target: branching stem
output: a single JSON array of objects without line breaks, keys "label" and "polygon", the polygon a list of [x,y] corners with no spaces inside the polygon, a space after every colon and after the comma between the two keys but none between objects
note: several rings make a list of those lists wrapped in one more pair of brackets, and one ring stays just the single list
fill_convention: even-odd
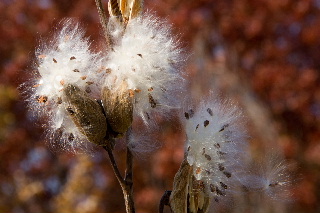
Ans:
[{"label": "branching stem", "polygon": [[[135,210],[133,196],[133,157],[132,153],[128,147],[127,150],[126,169],[125,178],[123,178],[120,172],[116,162],[113,154],[112,147],[107,145],[108,146],[103,146],[103,147],[108,153],[111,163],[112,168],[117,179],[120,185],[123,192],[125,202],[126,210],[127,213],[135,213]],[[131,132],[130,128],[127,132],[127,139],[128,139]]]}]

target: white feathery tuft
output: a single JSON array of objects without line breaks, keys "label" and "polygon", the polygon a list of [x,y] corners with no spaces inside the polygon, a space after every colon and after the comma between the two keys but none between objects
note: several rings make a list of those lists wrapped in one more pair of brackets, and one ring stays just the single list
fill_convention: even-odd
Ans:
[{"label": "white feathery tuft", "polygon": [[75,85],[87,93],[90,97],[95,98],[100,96],[100,92],[96,83],[99,78],[102,60],[99,54],[94,53],[90,51],[90,44],[88,38],[84,38],[84,32],[76,22],[71,19],[67,19],[61,22],[62,30],[58,32],[50,42],[41,44],[36,51],[36,63],[38,66],[36,69],[36,77],[28,89],[31,93],[29,100],[29,108],[34,111],[38,115],[48,117],[48,124],[49,128],[47,136],[49,137],[53,147],[57,147],[75,152],[80,149],[87,152],[89,145],[85,142],[86,138],[78,129],[67,113],[66,108],[66,98],[63,92],[64,88],[70,84]]},{"label": "white feathery tuft", "polygon": [[246,144],[247,135],[245,130],[242,126],[243,122],[242,120],[243,116],[240,110],[233,104],[227,101],[223,102],[212,97],[207,101],[202,101],[197,109],[189,110],[185,112],[185,116],[187,141],[186,145],[187,157],[187,161],[193,169],[193,174],[196,179],[204,183],[206,194],[212,197],[218,202],[218,197],[226,195],[226,192],[231,190],[237,181],[238,171],[244,166],[243,163],[246,156],[247,142]]},{"label": "white feathery tuft", "polygon": [[172,36],[172,30],[170,25],[151,14],[145,13],[146,14],[130,20],[126,26],[124,32],[117,28],[117,24],[113,25],[111,35],[122,33],[124,34],[118,37],[115,42],[113,49],[108,55],[108,59],[106,67],[110,68],[110,72],[106,78],[104,86],[115,91],[125,82],[134,99],[134,115],[142,118],[145,123],[148,123],[150,118],[153,113],[165,113],[168,109],[178,107],[179,98],[183,89],[183,79],[180,70],[185,59],[183,51],[179,46],[178,40]]},{"label": "white feathery tuft", "polygon": [[243,186],[250,190],[255,191],[261,192],[271,199],[277,202],[282,201],[290,201],[292,196],[290,190],[292,186],[292,177],[289,173],[288,169],[292,166],[283,160],[273,155],[270,157],[265,159],[261,159],[262,163],[257,163],[252,166],[251,171],[248,171],[247,174],[243,175],[240,180]]}]

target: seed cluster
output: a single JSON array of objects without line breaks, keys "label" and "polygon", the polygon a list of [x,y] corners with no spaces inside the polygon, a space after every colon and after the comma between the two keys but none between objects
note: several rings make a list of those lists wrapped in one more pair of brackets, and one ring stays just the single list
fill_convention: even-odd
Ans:
[{"label": "seed cluster", "polygon": [[201,102],[199,107],[195,109],[190,109],[184,112],[184,115],[186,123],[187,144],[186,151],[187,160],[189,164],[193,169],[193,173],[192,173],[196,180],[201,181],[203,188],[203,192],[208,196],[212,197],[214,201],[219,202],[221,196],[225,196],[230,188],[230,183],[234,177],[233,173],[237,163],[237,160],[235,156],[241,155],[241,150],[237,148],[239,143],[245,142],[245,135],[241,132],[237,126],[238,117],[235,116],[236,109],[231,115],[225,106],[224,106],[219,102]]}]

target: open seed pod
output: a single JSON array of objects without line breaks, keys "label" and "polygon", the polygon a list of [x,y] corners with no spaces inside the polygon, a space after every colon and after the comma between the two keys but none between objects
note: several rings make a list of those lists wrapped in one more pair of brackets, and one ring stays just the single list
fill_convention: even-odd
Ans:
[{"label": "open seed pod", "polygon": [[110,16],[114,16],[118,17],[119,21],[126,23],[130,20],[140,15],[142,11],[143,7],[143,0],[109,0],[108,4],[108,8]]},{"label": "open seed pod", "polygon": [[117,137],[121,136],[128,130],[132,123],[133,119],[133,96],[132,98],[128,89],[127,90],[127,85],[124,81],[122,85],[118,90],[112,93],[108,87],[104,87],[102,91],[102,99],[105,110],[107,121],[113,131],[118,134]]},{"label": "open seed pod", "polygon": [[89,97],[85,91],[83,91],[78,87],[74,85],[68,84],[64,89],[64,94],[67,104],[66,109],[70,117],[78,128],[80,132],[86,136],[89,141],[98,145],[107,145],[104,139],[106,135],[107,129],[107,123],[101,107],[97,102]]},{"label": "open seed pod", "polygon": [[171,209],[173,213],[206,213],[209,208],[210,200],[209,196],[205,195],[204,190],[203,183],[195,179],[193,175],[192,168],[188,163],[185,158],[175,176],[173,185],[173,190],[170,197],[170,201],[169,201]]},{"label": "open seed pod", "polygon": [[108,4],[108,8],[109,14],[110,16],[114,16],[118,18],[120,22],[121,20],[122,22],[122,15],[120,9],[118,0],[109,0]]}]

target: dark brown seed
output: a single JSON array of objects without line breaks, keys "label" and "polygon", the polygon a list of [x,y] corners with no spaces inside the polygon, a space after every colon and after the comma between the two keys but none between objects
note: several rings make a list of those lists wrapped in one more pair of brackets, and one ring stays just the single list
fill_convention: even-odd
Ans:
[{"label": "dark brown seed", "polygon": [[219,131],[220,132],[225,131],[223,130],[229,126],[229,124],[226,124],[224,125],[223,125]]},{"label": "dark brown seed", "polygon": [[109,74],[113,71],[109,68],[107,68],[106,71],[107,74]]},{"label": "dark brown seed", "polygon": [[222,182],[220,182],[221,187],[225,189],[229,188],[227,186],[227,185]]},{"label": "dark brown seed", "polygon": [[147,117],[150,121],[150,117],[148,113],[146,112]]},{"label": "dark brown seed", "polygon": [[217,154],[222,155],[220,156],[225,155],[228,153],[226,153],[221,151],[217,151]]},{"label": "dark brown seed", "polygon": [[211,161],[211,156],[210,156],[207,154],[204,155],[207,160],[210,161]]},{"label": "dark brown seed", "polygon": [[142,54],[136,54],[139,56],[142,58]]},{"label": "dark brown seed", "polygon": [[156,107],[156,103],[154,99],[150,93],[148,93],[149,101],[149,102],[152,108],[155,108]]},{"label": "dark brown seed", "polygon": [[74,69],[73,72],[81,72],[77,69]]},{"label": "dark brown seed", "polygon": [[209,108],[208,107],[207,111],[211,117],[212,115],[213,117],[213,113],[211,109]]},{"label": "dark brown seed", "polygon": [[197,125],[195,130],[197,130],[199,128],[199,124]]},{"label": "dark brown seed", "polygon": [[53,58],[53,62],[56,63],[57,63],[57,60]]},{"label": "dark brown seed", "polygon": [[77,59],[73,56],[69,59],[72,60]]},{"label": "dark brown seed", "polygon": [[83,80],[84,80],[88,77],[86,76],[81,76],[80,78]]},{"label": "dark brown seed", "polygon": [[224,192],[217,187],[216,188],[216,194],[219,195],[223,196],[226,194]]},{"label": "dark brown seed", "polygon": [[222,171],[226,168],[221,164],[219,164],[218,166],[220,171]]},{"label": "dark brown seed", "polygon": [[202,153],[203,156],[205,153],[205,148],[203,148]]},{"label": "dark brown seed", "polygon": [[232,177],[231,176],[231,173],[225,171],[225,172],[222,173],[228,178]]},{"label": "dark brown seed", "polygon": [[191,147],[189,146],[188,145],[187,151],[190,151]]},{"label": "dark brown seed", "polygon": [[189,120],[190,117],[188,113],[186,111],[184,114],[186,119]]},{"label": "dark brown seed", "polygon": [[90,85],[94,83],[94,82],[89,81],[87,82],[85,83],[89,85]]},{"label": "dark brown seed", "polygon": [[209,125],[209,121],[207,120],[205,120],[204,123],[204,127],[208,126]]},{"label": "dark brown seed", "polygon": [[277,183],[273,183],[269,184],[270,187],[274,187],[280,184],[276,182]]},{"label": "dark brown seed", "polygon": [[219,143],[215,143],[217,144],[214,144],[214,147],[218,149],[221,147]]}]

